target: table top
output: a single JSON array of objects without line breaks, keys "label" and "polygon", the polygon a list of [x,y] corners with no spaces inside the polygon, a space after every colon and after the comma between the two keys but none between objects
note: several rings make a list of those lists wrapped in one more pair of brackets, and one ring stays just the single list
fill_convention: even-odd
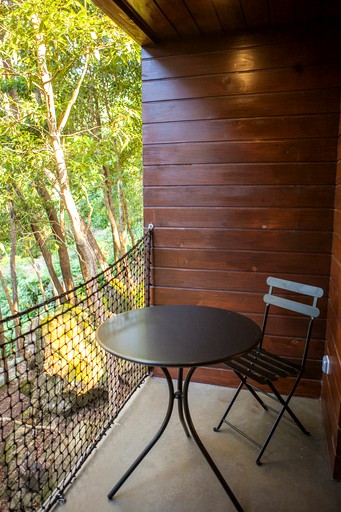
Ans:
[{"label": "table top", "polygon": [[114,355],[127,360],[153,366],[176,367],[187,367],[207,365],[219,363],[240,355],[255,347],[260,341],[261,333],[260,328],[250,319],[237,313],[217,308],[201,306],[176,305],[178,306],[155,306],[134,310],[119,314],[108,319],[99,327],[96,333],[96,338],[98,342],[105,350]]}]

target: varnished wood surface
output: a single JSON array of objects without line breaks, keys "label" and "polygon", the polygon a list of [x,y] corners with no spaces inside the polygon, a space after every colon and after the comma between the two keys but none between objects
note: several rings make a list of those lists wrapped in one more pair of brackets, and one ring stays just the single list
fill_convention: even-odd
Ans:
[{"label": "varnished wood surface", "polygon": [[[330,65],[312,66],[300,73],[293,67],[265,70],[261,70],[239,73],[234,72],[217,74],[212,76],[189,77],[173,78],[171,83],[164,79],[150,81],[146,81],[143,92],[143,101],[148,101],[183,99],[211,96],[219,97],[228,94],[240,94],[241,89],[250,95],[249,88],[252,83],[252,93],[273,93],[279,91],[295,91],[306,90],[313,81],[315,90],[334,87],[335,77],[341,75],[340,67],[335,63]],[[189,90],[193,91],[189,97]]]},{"label": "varnished wood surface", "polygon": [[246,141],[257,139],[267,140],[282,139],[306,139],[323,138],[327,134],[337,134],[339,122],[339,113],[328,114],[324,114],[300,116],[259,118],[204,120],[177,122],[144,125],[144,144],[199,142],[210,142],[231,140]]},{"label": "varnished wood surface", "polygon": [[330,357],[332,372],[323,376],[322,397],[323,410],[327,436],[328,447],[333,476],[340,479],[341,477],[341,327],[341,313],[340,309],[341,299],[341,155],[339,146],[338,161],[338,170],[336,178],[335,210],[334,223],[333,245],[332,249],[331,272],[330,295],[328,317],[327,333],[326,354]]},{"label": "varnished wood surface", "polygon": [[308,230],[327,231],[332,232],[333,211],[332,208],[326,210],[313,208],[307,209],[294,208],[289,210],[284,208],[281,212],[267,207],[250,209],[244,208],[233,208],[225,209],[196,207],[186,208],[171,208],[157,207],[149,208],[146,204],[145,215],[145,221],[146,225],[152,223],[160,228],[167,227],[214,228],[218,227],[228,229],[257,229],[261,230],[265,229],[296,230]]},{"label": "varnished wood surface", "polygon": [[[237,48],[198,53],[190,53],[165,56],[158,59],[145,59],[142,77],[146,80],[159,80],[177,77],[190,77],[207,74],[207,56],[209,56],[210,71],[212,75],[223,73],[229,77],[228,73],[235,73],[238,68],[238,73],[268,69],[293,68],[297,75],[303,74],[304,70],[300,62],[302,55],[302,47],[301,42],[292,42],[287,40],[285,44],[270,44],[254,47]],[[318,46],[315,41],[305,42],[304,51],[304,67],[335,65],[333,55],[335,42],[334,38],[327,37],[321,40]]]},{"label": "varnished wood surface", "polygon": [[[262,299],[267,275],[275,275],[323,287],[325,295],[321,302],[321,316],[315,323],[306,373],[298,392],[305,396],[319,396],[321,391],[321,360],[325,350],[326,325],[330,267],[332,271],[327,349],[333,361],[341,360],[340,340],[341,242],[340,185],[335,189],[340,113],[340,44],[334,46],[337,36],[321,42],[320,35],[309,32],[306,41],[302,31],[272,38],[251,35],[248,43],[247,34],[234,38],[230,49],[226,39],[214,48],[208,43],[206,50],[203,41],[196,47],[168,44],[163,55],[161,47],[143,52],[144,190],[144,224],[154,223],[153,280],[152,296],[154,304],[205,304],[234,310],[248,315],[260,324],[263,306]],[[341,408],[340,364],[332,375],[324,378],[323,396],[329,435],[329,448],[334,474],[338,472]],[[277,316],[269,323],[271,330],[265,344],[278,354],[296,360],[303,342],[298,339],[303,332],[300,320],[291,317],[289,327],[285,326],[284,318]],[[233,385],[233,376],[222,368],[204,368],[198,374],[198,379],[223,385]]]},{"label": "varnished wood surface", "polygon": [[[154,281],[161,287],[167,287],[171,281],[175,288],[181,288],[186,283],[189,289],[227,291],[235,292],[247,290],[247,293],[255,293],[259,294],[259,301],[267,290],[265,284],[268,273],[263,273],[259,271],[238,271],[223,270],[193,269],[162,267],[154,267]],[[328,289],[329,276],[313,276],[307,275],[305,281],[309,284],[313,284],[324,289]],[[294,274],[287,273],[282,275],[282,278],[294,281],[302,280],[302,274]],[[327,305],[328,299],[323,297],[322,303]],[[324,312],[326,313],[326,307]]]},{"label": "varnished wood surface", "polygon": [[299,91],[260,94],[232,95],[209,97],[204,101],[203,97],[190,99],[153,102],[148,102],[143,105],[143,124],[154,122],[191,121],[189,120],[210,119],[243,118],[273,116],[303,115],[311,113],[315,114],[333,113],[338,112],[339,90],[337,86],[333,88]]},{"label": "varnished wood surface", "polygon": [[[301,276],[301,280],[305,281],[304,274],[309,274],[316,273],[316,265],[321,273],[327,275],[330,267],[330,256],[313,253],[295,253],[294,258],[292,253],[267,252],[265,256],[259,251],[255,250],[251,252],[234,250],[235,251],[196,250],[168,249],[163,249],[155,250],[153,262],[156,267],[191,269],[217,270],[253,272],[259,272],[271,274],[271,269],[280,268],[281,273],[294,273]],[[186,285],[185,281],[182,285]]]},{"label": "varnished wood surface", "polygon": [[[158,304],[204,304],[222,307],[247,314],[260,322],[263,308],[262,296],[267,275],[273,274],[320,286],[328,293],[332,240],[341,76],[334,49],[336,36],[331,34],[324,39],[309,32],[305,38],[301,31],[294,33],[271,34],[243,36],[220,40],[204,45],[166,45],[164,55],[160,46],[143,52],[144,220],[155,225],[153,260],[153,303]],[[303,388],[321,389],[311,382],[320,382],[327,312],[327,297],[321,301],[321,318],[316,321],[313,346],[309,354],[308,371]],[[279,354],[297,358],[301,343],[291,338],[301,332],[300,322],[293,318],[289,330],[281,337],[284,322],[277,317],[267,342]],[[215,370],[206,369],[206,373],[216,380]]]},{"label": "varnished wood surface", "polygon": [[328,185],[335,187],[335,162],[307,162],[245,163],[233,163],[210,164],[209,169],[206,164],[174,165],[170,164],[166,166],[156,165],[144,166],[144,187],[152,186],[187,185],[242,185],[246,184],[251,185],[303,185],[316,185],[316,175],[319,175],[319,186]]},{"label": "varnished wood surface", "polygon": [[[180,229],[175,227],[160,230],[155,234],[154,241],[154,249],[165,248],[201,249],[233,250],[237,247],[241,250],[254,250],[256,243],[258,249],[264,251],[272,251],[316,253],[323,253],[330,254],[331,250],[331,240],[330,233],[322,231],[309,230],[301,231],[298,230],[287,233],[287,237],[283,237],[281,231],[268,229],[258,230],[246,229],[242,231],[235,229],[230,229],[227,237],[225,230],[220,228],[215,229],[205,228],[184,228]],[[323,284],[317,284],[324,289],[328,286],[328,278],[323,279]],[[289,276],[288,279],[298,281],[299,275]],[[266,275],[254,274],[252,280],[256,276],[260,276],[265,283]],[[252,287],[252,281],[248,281],[248,285]],[[247,275],[250,280],[250,274],[245,274]]]},{"label": "varnished wood surface", "polygon": [[187,165],[204,163],[209,164],[238,161],[240,163],[257,162],[261,161],[265,163],[282,161],[287,162],[311,161],[315,162],[324,161],[332,161],[336,159],[337,137],[309,139],[292,140],[253,141],[223,141],[203,143],[195,142],[163,145],[155,144],[146,145],[143,160],[145,165],[166,165],[170,162],[174,164]]},{"label": "varnished wood surface", "polygon": [[329,208],[333,201],[334,197],[334,187],[310,186],[311,187],[285,186],[264,186],[246,185],[243,187],[215,185],[209,186],[181,186],[183,187],[169,185],[150,188],[145,190],[145,202],[148,207],[157,206],[161,204],[165,207],[185,207],[201,205],[203,207],[263,207],[261,206],[284,208],[314,208],[317,204],[321,208]]},{"label": "varnished wood surface", "polygon": [[287,24],[316,21],[323,24],[325,19],[337,19],[340,15],[340,5],[337,0],[326,0],[322,2],[318,0],[301,1],[291,0],[210,0],[171,0],[94,0],[94,2],[137,41],[143,45],[170,40],[183,40],[195,36],[202,36],[207,34],[228,33],[243,29],[250,29],[286,23]]}]

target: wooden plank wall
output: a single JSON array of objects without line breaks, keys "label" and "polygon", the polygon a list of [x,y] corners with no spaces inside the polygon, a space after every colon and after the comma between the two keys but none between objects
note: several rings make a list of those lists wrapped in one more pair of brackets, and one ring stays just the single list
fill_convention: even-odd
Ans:
[{"label": "wooden plank wall", "polygon": [[[341,144],[339,146],[335,202],[334,231],[331,269],[330,292],[330,297],[328,315],[326,353],[329,357],[331,362],[331,373],[323,376],[322,395],[323,412],[325,421],[330,458],[334,478],[341,478]],[[339,139],[341,139],[341,121],[340,123]]]},{"label": "wooden plank wall", "polygon": [[[144,205],[145,224],[154,223],[153,304],[203,304],[235,310],[261,322],[266,276],[273,275],[322,286],[326,293],[320,302],[321,317],[316,321],[306,374],[299,391],[304,396],[319,396],[321,388],[321,361],[324,351],[333,222],[333,212],[340,99],[340,67],[334,51],[337,44],[331,30],[325,33],[295,33],[241,34],[230,38],[210,39],[144,49],[142,65],[143,81]],[[295,359],[301,347],[296,328],[280,336],[281,317],[277,317],[266,345],[278,353]],[[198,375],[202,381],[228,385],[236,383],[229,371],[217,368],[201,370]]]}]

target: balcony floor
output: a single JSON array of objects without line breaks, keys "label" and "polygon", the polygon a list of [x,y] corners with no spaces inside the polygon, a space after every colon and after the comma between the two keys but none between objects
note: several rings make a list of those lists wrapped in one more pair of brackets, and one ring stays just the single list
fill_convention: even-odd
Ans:
[{"label": "balcony floor", "polygon": [[[65,495],[66,503],[55,507],[54,512],[182,512],[223,512],[236,511],[194,441],[185,437],[175,409],[171,421],[162,437],[119,491],[113,501],[107,500],[107,493],[150,440],[159,427],[166,407],[167,387],[165,380],[149,377],[141,388],[133,397],[118,418],[115,425],[101,442]],[[203,442],[246,512],[318,512],[322,511],[339,512],[341,501],[341,482],[332,480],[328,465],[327,452],[321,416],[321,403],[317,400],[295,398],[292,402],[292,407],[311,433],[310,437],[303,435],[296,426],[286,421],[281,422],[263,457],[263,465],[259,467],[255,464],[256,448],[246,440],[226,426],[217,434],[212,428],[220,417],[233,390],[214,386],[192,383],[189,398],[193,422]],[[242,391],[243,406],[234,405],[237,412],[236,420],[261,436],[266,419],[273,413],[263,412],[249,392]]]}]

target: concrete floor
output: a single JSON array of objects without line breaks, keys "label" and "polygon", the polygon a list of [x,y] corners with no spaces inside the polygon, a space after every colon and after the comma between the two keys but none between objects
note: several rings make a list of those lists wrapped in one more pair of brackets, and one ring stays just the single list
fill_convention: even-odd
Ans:
[{"label": "concrete floor", "polygon": [[[176,408],[170,423],[162,437],[118,492],[112,502],[107,499],[107,494],[113,486],[150,440],[159,427],[165,412],[168,387],[163,379],[149,378],[127,405],[118,418],[115,425],[100,444],[65,495],[66,503],[55,507],[54,512],[235,512],[234,507],[193,440],[186,437],[179,422]],[[260,467],[255,464],[256,448],[246,440],[226,426],[217,434],[212,430],[234,390],[214,386],[192,383],[189,398],[193,422],[203,442],[246,512],[341,512],[341,482],[331,479],[321,418],[321,406],[318,400],[295,398],[292,402],[292,407],[312,435],[308,437],[302,434],[296,426],[286,421],[282,421],[266,451]],[[237,422],[259,437],[269,423],[268,418],[272,413],[263,412],[249,392],[243,391],[239,407],[235,405]]]}]

